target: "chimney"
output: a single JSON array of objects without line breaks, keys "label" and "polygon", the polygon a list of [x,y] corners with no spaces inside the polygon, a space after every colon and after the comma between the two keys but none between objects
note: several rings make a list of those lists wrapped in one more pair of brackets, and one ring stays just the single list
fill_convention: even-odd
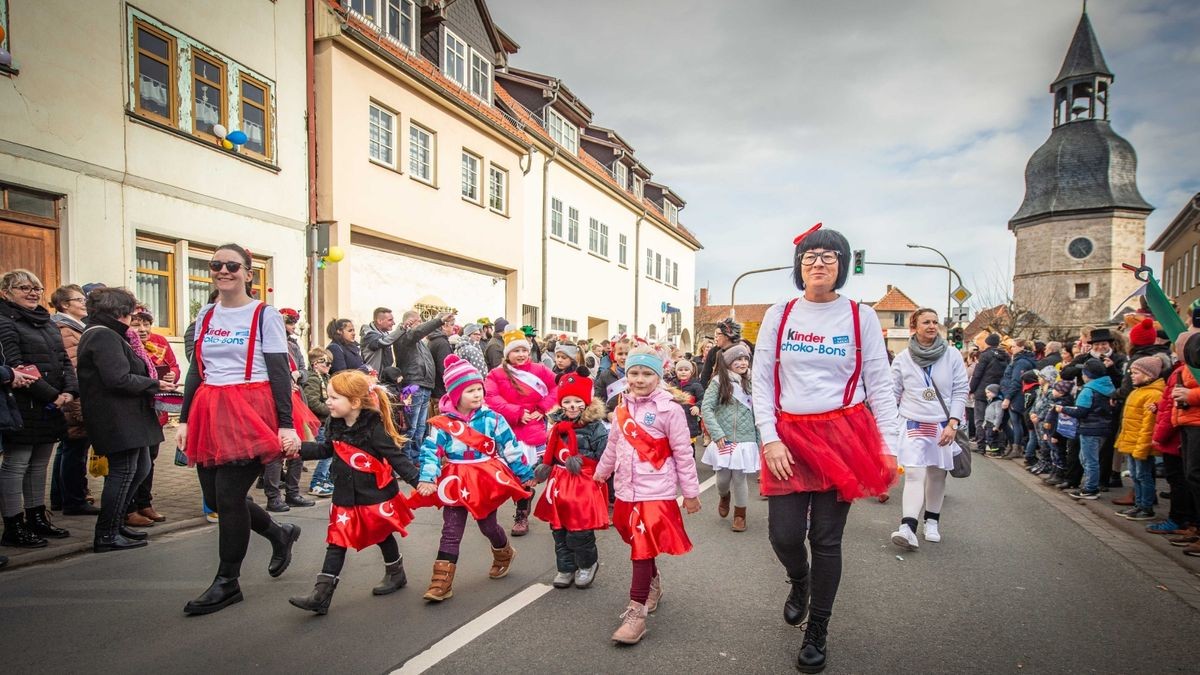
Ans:
[{"label": "chimney", "polygon": [[888,292],[892,291],[893,289],[893,285],[889,284],[886,286]]},{"label": "chimney", "polygon": [[699,305],[702,307],[706,307],[708,304],[708,290],[706,287],[699,289]]}]

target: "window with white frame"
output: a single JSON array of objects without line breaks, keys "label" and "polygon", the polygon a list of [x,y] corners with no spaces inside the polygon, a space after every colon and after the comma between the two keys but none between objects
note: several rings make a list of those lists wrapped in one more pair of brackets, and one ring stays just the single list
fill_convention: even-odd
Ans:
[{"label": "window with white frame", "polygon": [[662,279],[662,255],[658,253],[655,253],[655,279],[661,281]]},{"label": "window with white frame", "polygon": [[639,177],[635,176],[633,179],[633,191],[636,197],[642,198],[643,194],[643,180]]},{"label": "window with white frame", "polygon": [[481,203],[480,174],[481,158],[468,151],[464,150],[462,154],[461,181],[461,193],[463,198],[476,203]]},{"label": "window with white frame", "polygon": [[443,74],[464,88],[467,84],[467,60],[468,50],[467,45],[450,31],[446,28],[444,42],[444,52],[442,68]]},{"label": "window with white frame", "polygon": [[470,53],[471,66],[470,91],[476,97],[490,104],[492,100],[492,64],[476,51],[472,49]]},{"label": "window with white frame", "polygon": [[665,276],[664,281],[667,285],[671,285],[671,262],[669,256],[664,259],[664,266]]},{"label": "window with white frame", "polygon": [[372,102],[369,106],[369,156],[371,160],[395,168],[395,149],[394,145],[396,120],[395,114]]},{"label": "window with white frame", "polygon": [[551,107],[547,112],[549,131],[552,139],[557,143],[573,153],[578,152],[578,129],[564,117]]},{"label": "window with white frame", "polygon": [[623,335],[628,332],[628,328],[627,324],[619,323],[617,326],[617,335]]},{"label": "window with white frame", "polygon": [[590,218],[589,227],[589,239],[588,250],[593,253],[599,253],[599,221],[595,218]]},{"label": "window with white frame", "polygon": [[572,206],[568,210],[568,233],[567,240],[578,247],[579,241],[579,229],[580,225],[579,221],[580,217],[578,209]]},{"label": "window with white frame", "polygon": [[561,200],[557,198],[551,198],[551,204],[550,227],[550,234],[555,237],[562,238],[563,234],[563,204]]},{"label": "window with white frame", "polygon": [[626,189],[628,188],[628,168],[618,160],[615,164],[614,169],[614,177],[621,188]]},{"label": "window with white frame", "polygon": [[669,222],[674,225],[679,225],[679,210],[674,204],[664,198],[664,212],[667,217]]},{"label": "window with white frame", "polygon": [[646,253],[645,276],[649,278],[653,278],[654,258],[654,252],[650,249],[646,249]]},{"label": "window with white frame", "polygon": [[672,286],[678,288],[679,284],[678,277],[678,263],[672,263]]},{"label": "window with white frame", "polygon": [[503,214],[507,212],[507,206],[508,172],[494,164],[489,164],[489,208],[494,211]]},{"label": "window with white frame", "polygon": [[602,222],[599,225],[599,252],[601,256],[607,259],[609,256],[609,226]]},{"label": "window with white frame", "polygon": [[618,234],[618,263],[622,266],[627,266],[627,235],[623,234]]},{"label": "window with white frame", "polygon": [[411,176],[429,184],[433,184],[435,155],[435,133],[417,124],[410,122],[409,145],[409,171]]},{"label": "window with white frame", "polygon": [[415,52],[416,17],[414,0],[348,0],[346,4],[351,12],[376,27],[380,34]]},{"label": "window with white frame", "polygon": [[575,320],[571,320],[559,317],[555,317],[551,316],[551,330],[557,332],[563,332],[572,334],[576,334],[578,331],[578,322]]}]

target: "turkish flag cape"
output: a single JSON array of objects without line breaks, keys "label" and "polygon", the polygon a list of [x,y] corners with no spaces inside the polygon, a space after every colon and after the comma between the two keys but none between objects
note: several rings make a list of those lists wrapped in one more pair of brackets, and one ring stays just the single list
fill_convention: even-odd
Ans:
[{"label": "turkish flag cape", "polygon": [[443,414],[429,419],[427,424],[446,432],[454,438],[473,450],[489,456],[496,456],[495,440],[477,431],[461,420],[455,420]]},{"label": "turkish flag cape", "polygon": [[670,442],[666,437],[658,438],[651,436],[649,432],[635,421],[630,414],[627,405],[621,404],[616,407],[616,420],[622,433],[627,441],[634,447],[640,460],[651,463],[655,469],[660,469],[671,454]]},{"label": "turkish flag cape", "polygon": [[350,444],[339,441],[334,441],[333,446],[339,458],[354,470],[374,475],[378,489],[384,489],[394,478],[392,468],[388,463],[373,456]]}]

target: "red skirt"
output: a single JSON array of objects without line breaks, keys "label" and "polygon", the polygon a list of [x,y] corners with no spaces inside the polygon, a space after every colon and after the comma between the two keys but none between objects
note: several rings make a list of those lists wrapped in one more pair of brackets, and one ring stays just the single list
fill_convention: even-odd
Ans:
[{"label": "red skirt", "polygon": [[188,420],[186,450],[189,466],[212,466],[236,461],[255,460],[265,464],[278,457],[282,451],[278,433],[276,410],[269,381],[225,385],[211,385],[202,383],[193,398]]},{"label": "red skirt", "polygon": [[377,504],[349,506],[330,505],[330,520],[327,532],[327,543],[358,550],[377,544],[396,531],[403,537],[407,535],[405,527],[412,521],[414,516],[403,494],[399,493],[391,499]]},{"label": "red skirt", "polygon": [[309,408],[301,392],[292,389],[292,416],[294,428],[302,442],[308,442],[315,441],[321,426],[321,422]]},{"label": "red skirt", "polygon": [[562,466],[555,466],[533,512],[534,516],[548,523],[554,529],[573,531],[608,529],[608,492],[606,483],[593,480],[596,464],[595,460],[583,457],[584,465],[580,475],[573,475]]},{"label": "red skirt", "polygon": [[673,499],[637,502],[625,502],[618,498],[615,502],[613,513],[613,524],[623,540],[631,546],[631,560],[652,559],[662,554],[682,555],[692,551],[692,544],[686,533],[679,504]]},{"label": "red skirt", "polygon": [[506,502],[529,498],[532,493],[523,488],[509,467],[498,458],[490,457],[482,462],[451,462],[443,467],[437,490],[434,494],[427,496],[414,492],[408,498],[409,505],[414,509],[429,506],[464,506],[476,521],[485,519]]},{"label": "red skirt", "polygon": [[836,488],[840,500],[849,502],[862,497],[885,494],[897,476],[896,459],[884,451],[885,446],[873,415],[863,404],[826,413],[803,415],[780,413],[776,425],[781,440],[789,450],[794,460],[792,477],[782,481],[776,478],[764,463],[761,474],[760,491],[765,496],[775,496],[801,492],[824,492]]}]

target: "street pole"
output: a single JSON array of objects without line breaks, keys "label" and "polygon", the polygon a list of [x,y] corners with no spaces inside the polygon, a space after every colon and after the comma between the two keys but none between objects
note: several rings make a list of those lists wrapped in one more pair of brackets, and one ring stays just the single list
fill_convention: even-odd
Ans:
[{"label": "street pole", "polygon": [[942,258],[948,271],[947,282],[947,308],[945,318],[948,327],[950,326],[951,298],[952,285],[950,272],[950,264],[947,257],[939,250],[929,246],[910,243],[906,247],[925,249],[935,252]]},{"label": "street pole", "polygon": [[754,274],[792,269],[792,266],[775,267],[751,270],[738,276],[733,283],[731,290],[731,298],[729,318],[736,319],[735,312],[735,297],[737,284],[745,277]]}]

